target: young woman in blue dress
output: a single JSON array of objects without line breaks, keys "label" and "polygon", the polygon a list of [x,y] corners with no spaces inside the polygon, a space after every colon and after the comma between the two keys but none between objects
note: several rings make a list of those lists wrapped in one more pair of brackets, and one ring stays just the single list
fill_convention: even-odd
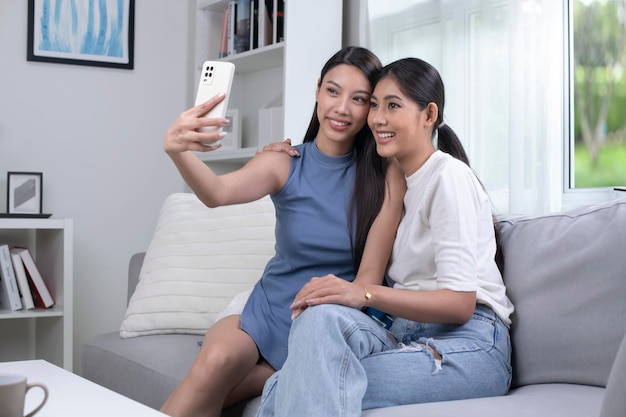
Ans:
[{"label": "young woman in blue dress", "polygon": [[202,117],[224,97],[216,97],[181,114],[165,135],[164,148],[193,192],[209,207],[249,202],[269,194],[276,208],[276,253],[255,286],[241,314],[224,317],[208,330],[199,353],[189,372],[162,407],[164,413],[176,417],[199,416],[219,416],[224,407],[260,394],[267,378],[276,370],[281,368],[287,355],[287,340],[292,320],[291,303],[304,284],[312,280],[332,276],[345,283],[355,281],[366,287],[380,283],[387,265],[402,210],[405,180],[396,161],[389,163],[377,154],[371,132],[366,124],[373,78],[381,68],[379,60],[367,48],[347,47],[335,54],[324,66],[317,84],[315,110],[303,144],[296,147],[300,154],[300,158],[291,158],[287,153],[267,152],[257,155],[238,171],[218,176],[192,152],[213,150],[202,143],[218,140],[220,134],[199,132],[199,128],[206,126],[225,126],[225,120]]}]

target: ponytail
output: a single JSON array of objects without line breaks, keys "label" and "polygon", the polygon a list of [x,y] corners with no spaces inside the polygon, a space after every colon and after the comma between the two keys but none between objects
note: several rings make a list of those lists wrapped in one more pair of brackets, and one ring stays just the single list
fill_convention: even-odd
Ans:
[{"label": "ponytail", "polygon": [[461,142],[455,132],[444,122],[442,122],[437,129],[438,141],[437,139],[438,149],[449,154],[459,160],[470,166],[469,160]]}]

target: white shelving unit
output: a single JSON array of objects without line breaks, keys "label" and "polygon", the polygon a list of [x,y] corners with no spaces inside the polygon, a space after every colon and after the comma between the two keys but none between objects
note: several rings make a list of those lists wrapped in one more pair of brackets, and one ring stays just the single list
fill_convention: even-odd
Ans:
[{"label": "white shelving unit", "polygon": [[[323,65],[342,46],[342,0],[319,0],[313,1],[285,0],[284,21],[284,41],[223,58],[235,64],[236,72],[228,108],[238,109],[242,122],[242,149],[226,149],[200,154],[201,159],[222,171],[229,171],[241,166],[254,155],[258,145],[258,110],[278,103],[284,107],[283,137],[272,138],[271,141],[280,141],[287,137],[291,138],[293,144],[301,143],[310,119],[314,105],[316,82]],[[219,55],[223,12],[228,4],[228,0],[197,0],[195,19],[195,57],[193,63],[196,75],[192,81],[194,94],[197,87],[202,63],[207,60],[216,60]]]},{"label": "white shelving unit", "polygon": [[24,246],[30,249],[55,302],[54,306],[48,309],[22,310],[13,311],[0,309],[0,361],[38,359],[43,359],[71,371],[73,365],[73,221],[69,219],[45,219],[1,218],[0,223],[0,243],[5,243],[11,246]]}]

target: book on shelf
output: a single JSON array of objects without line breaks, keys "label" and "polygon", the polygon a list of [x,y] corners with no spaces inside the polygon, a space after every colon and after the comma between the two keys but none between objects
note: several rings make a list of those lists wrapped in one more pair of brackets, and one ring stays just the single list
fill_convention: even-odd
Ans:
[{"label": "book on shelf", "polygon": [[26,273],[29,283],[35,307],[42,308],[51,308],[54,304],[54,300],[51,295],[43,277],[41,274],[29,249],[25,248],[16,247],[10,250],[14,253],[19,254],[24,265]]},{"label": "book on shelf", "polygon": [[14,311],[22,309],[22,305],[16,278],[10,254],[10,250],[8,244],[0,244],[0,283],[2,294],[0,299],[3,308]]},{"label": "book on shelf", "polygon": [[274,31],[273,38],[275,43],[284,41],[284,0],[274,0],[274,8],[272,18]]},{"label": "book on shelf", "polygon": [[236,26],[237,24],[237,0],[230,0],[228,3],[228,11],[227,34],[227,43],[228,47],[227,50],[229,55],[235,54],[237,50]]},{"label": "book on shelf", "polygon": [[220,43],[219,58],[225,58],[228,54],[228,24],[229,10],[227,6],[224,10],[222,20],[222,29]]},{"label": "book on shelf", "polygon": [[271,17],[273,9],[273,0],[259,0],[258,11],[258,46],[261,47],[273,44],[272,43],[272,22]]},{"label": "book on shelf", "polygon": [[258,48],[258,0],[250,0],[250,50]]},{"label": "book on shelf", "polygon": [[237,0],[236,15],[236,20],[237,24],[236,29],[236,52],[241,53],[250,50],[250,21],[251,19],[250,0]]},{"label": "book on shelf", "polygon": [[23,308],[30,310],[35,308],[34,302],[31,291],[27,276],[21,256],[12,249],[11,252],[11,258],[17,282],[21,297]]}]

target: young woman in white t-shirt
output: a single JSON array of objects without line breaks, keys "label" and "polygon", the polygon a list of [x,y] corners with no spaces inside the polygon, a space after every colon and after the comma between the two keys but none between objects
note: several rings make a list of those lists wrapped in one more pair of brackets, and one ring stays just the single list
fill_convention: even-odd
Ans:
[{"label": "young woman in white t-shirt", "polygon": [[[368,123],[377,143],[377,152],[384,157],[397,159],[406,177],[405,213],[398,229],[387,276],[388,285],[363,286],[331,277],[310,280],[297,295],[292,305],[294,317],[289,340],[289,355],[282,369],[266,382],[263,401],[258,416],[360,416],[362,409],[417,403],[502,395],[508,391],[511,378],[509,326],[513,307],[506,295],[503,280],[495,261],[496,243],[490,202],[480,182],[470,168],[462,146],[454,131],[443,121],[444,85],[436,69],[420,59],[408,58],[387,65],[379,75],[372,95]],[[375,308],[395,317],[389,329],[385,329],[360,310],[365,307]]]}]

